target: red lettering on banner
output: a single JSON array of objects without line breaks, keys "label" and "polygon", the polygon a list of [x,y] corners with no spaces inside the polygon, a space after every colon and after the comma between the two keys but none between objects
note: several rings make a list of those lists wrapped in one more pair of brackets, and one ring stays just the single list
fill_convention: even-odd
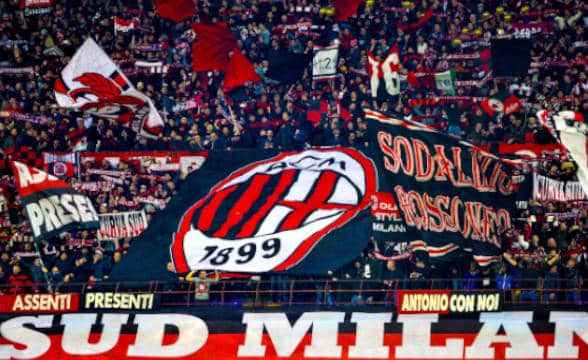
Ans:
[{"label": "red lettering on banner", "polygon": [[490,242],[498,246],[497,240],[493,235],[497,228],[499,233],[507,230],[510,226],[510,215],[507,210],[503,209],[496,210],[480,202],[470,201],[463,201],[457,196],[452,197],[450,202],[448,196],[440,195],[433,197],[427,193],[419,193],[415,191],[406,191],[402,185],[396,185],[394,190],[399,200],[399,205],[407,226],[412,226],[419,230],[441,232],[446,231],[459,233],[465,238],[481,241]]}]

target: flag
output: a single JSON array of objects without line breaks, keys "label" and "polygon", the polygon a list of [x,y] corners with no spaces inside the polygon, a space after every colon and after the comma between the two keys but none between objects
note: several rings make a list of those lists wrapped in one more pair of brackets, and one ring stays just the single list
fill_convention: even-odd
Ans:
[{"label": "flag", "polygon": [[76,52],[55,83],[55,94],[57,102],[62,107],[79,109],[89,114],[115,121],[144,136],[155,138],[163,130],[163,121],[149,98],[137,90],[109,57],[92,39],[88,38]]},{"label": "flag", "polygon": [[44,160],[42,154],[26,146],[16,146],[4,150],[3,153],[6,158],[10,158],[10,160],[15,160],[23,163],[29,166],[40,168],[44,167]]},{"label": "flag", "polygon": [[455,93],[454,85],[455,77],[455,69],[453,69],[438,73],[435,73],[435,82],[437,90],[443,91],[450,95],[454,95]]},{"label": "flag", "polygon": [[307,54],[297,54],[284,49],[282,49],[276,52],[271,52],[268,58],[269,66],[265,74],[267,78],[286,84],[293,84],[302,78],[303,75],[311,60],[311,56]]},{"label": "flag", "polygon": [[196,72],[215,70],[221,70],[225,72],[224,82],[223,86],[225,91],[230,91],[240,86],[244,86],[247,81],[257,82],[261,81],[261,79],[248,59],[241,53],[234,36],[225,24],[206,24],[198,23],[191,26],[196,33],[197,41],[192,45],[193,69]]},{"label": "flag", "polygon": [[398,207],[402,221],[396,224],[388,234],[390,240],[412,243],[413,250],[426,250],[431,261],[443,262],[460,249],[470,251],[479,265],[487,265],[502,253],[501,234],[511,227],[511,214],[515,207],[515,200],[511,180],[512,165],[481,149],[417,123],[388,117],[370,110],[366,110],[370,143],[369,156],[374,160],[378,174],[379,192],[391,194],[394,201],[388,201]]},{"label": "flag", "polygon": [[588,127],[584,122],[584,118],[581,113],[567,110],[554,113],[545,110],[541,110],[536,114],[542,124],[547,127],[550,131],[568,151],[577,164],[577,177],[585,193],[588,194],[588,139],[586,135],[588,132]]},{"label": "flag", "polygon": [[503,111],[505,115],[509,115],[513,113],[519,112],[522,108],[522,104],[519,98],[515,95],[512,95],[504,101]]},{"label": "flag", "polygon": [[119,18],[115,16],[114,19],[114,31],[116,35],[118,31],[119,32],[123,32],[126,33],[132,30],[134,30],[137,25],[137,20],[138,19],[134,18],[131,20],[126,20]]},{"label": "flag", "polygon": [[335,78],[337,74],[338,64],[338,53],[339,49],[338,45],[335,45],[324,47],[315,44],[314,50],[313,65],[313,81],[327,80],[331,80]]},{"label": "flag", "polygon": [[155,0],[154,3],[157,11],[161,17],[171,20],[175,22],[180,22],[192,17],[196,14],[196,8],[194,0]]},{"label": "flag", "polygon": [[380,61],[370,52],[368,52],[368,73],[370,77],[370,86],[372,97],[378,97],[380,93],[379,89],[381,85],[381,79],[383,79],[384,88],[386,93],[391,96],[395,96],[400,94],[400,78],[398,73],[399,67],[399,59],[398,46],[396,43],[389,51],[384,60]]},{"label": "flag", "polygon": [[480,107],[491,117],[495,115],[494,114],[499,112],[503,112],[504,105],[503,102],[498,99],[494,98],[486,98],[480,103]]},{"label": "flag", "polygon": [[491,50],[492,68],[494,77],[523,77],[527,75],[530,66],[531,58],[531,43],[529,39],[491,39]]},{"label": "flag", "polygon": [[48,153],[43,153],[44,161],[44,170],[48,173],[54,175],[58,177],[70,177],[74,176],[75,171],[76,157],[74,153]]},{"label": "flag", "polygon": [[397,26],[398,29],[404,32],[415,32],[421,28],[432,16],[433,12],[431,8],[429,8],[423,15],[423,16],[413,23],[405,24],[398,23]]},{"label": "flag", "polygon": [[50,174],[36,168],[28,166],[20,162],[14,161],[10,163],[15,177],[17,190],[20,196],[32,230],[34,239],[38,241],[46,240],[56,236],[63,232],[79,229],[96,229],[100,226],[98,217],[90,199],[74,189],[67,183]]},{"label": "flag", "polygon": [[315,127],[320,126],[321,122],[326,119],[328,112],[329,108],[329,104],[327,100],[323,100],[319,101],[315,100],[309,100],[309,107],[307,111],[307,121]]},{"label": "flag", "polygon": [[357,11],[359,5],[361,1],[359,0],[333,0],[333,4],[335,11],[334,17],[337,22],[341,22],[354,15]]},{"label": "flag", "polygon": [[367,244],[370,225],[369,203],[376,186],[374,163],[358,150],[347,148],[331,148],[297,152],[271,153],[254,150],[241,151],[238,156],[227,152],[211,152],[202,167],[187,178],[182,189],[163,211],[155,217],[145,232],[137,239],[122,263],[113,270],[111,279],[142,280],[157,280],[166,275],[166,263],[172,260],[177,272],[184,273],[196,269],[246,273],[282,272],[294,275],[323,275],[336,270],[352,261]]}]

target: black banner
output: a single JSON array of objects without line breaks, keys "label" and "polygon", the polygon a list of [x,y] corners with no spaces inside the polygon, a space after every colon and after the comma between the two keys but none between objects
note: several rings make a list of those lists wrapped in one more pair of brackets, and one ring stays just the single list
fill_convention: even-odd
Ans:
[{"label": "black banner", "polygon": [[276,154],[257,150],[232,152],[211,152],[203,166],[186,180],[180,193],[169,203],[164,212],[157,214],[148,228],[135,242],[129,253],[113,271],[110,278],[126,280],[165,280],[169,273],[166,266],[171,259],[178,274],[195,270],[216,270],[235,273],[283,272],[300,275],[307,274],[326,275],[328,271],[335,271],[353,260],[365,247],[369,238],[371,221],[368,207],[377,185],[374,164],[359,151],[347,148],[340,148]]},{"label": "black banner", "polygon": [[18,191],[23,203],[35,240],[40,241],[56,236],[63,232],[79,229],[96,229],[100,227],[98,216],[90,199],[73,188],[67,183],[50,174],[22,163],[15,161],[11,163]]},{"label": "black banner", "polygon": [[500,234],[511,227],[511,212],[515,205],[511,181],[511,167],[493,155],[464,142],[437,132],[432,129],[416,123],[390,118],[376,112],[366,110],[366,116],[369,120],[368,130],[371,141],[371,153],[379,172],[379,190],[392,194],[405,224],[406,232],[394,232],[394,238],[398,241],[409,241],[413,250],[427,250],[431,259],[440,260],[459,249],[472,251],[475,259],[480,265],[487,265],[496,260],[501,251]]}]

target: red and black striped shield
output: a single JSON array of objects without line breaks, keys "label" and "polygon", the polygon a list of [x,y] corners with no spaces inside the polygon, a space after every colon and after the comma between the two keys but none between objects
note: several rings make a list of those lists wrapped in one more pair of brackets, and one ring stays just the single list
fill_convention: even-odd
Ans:
[{"label": "red and black striped shield", "polygon": [[296,265],[309,254],[326,234],[350,221],[362,210],[367,208],[376,187],[375,168],[371,161],[358,151],[351,149],[326,149],[282,154],[267,160],[256,162],[239,169],[215,185],[208,193],[185,212],[179,224],[171,249],[172,258],[177,271],[181,273],[194,269],[215,269],[234,272],[249,272],[284,271]]}]

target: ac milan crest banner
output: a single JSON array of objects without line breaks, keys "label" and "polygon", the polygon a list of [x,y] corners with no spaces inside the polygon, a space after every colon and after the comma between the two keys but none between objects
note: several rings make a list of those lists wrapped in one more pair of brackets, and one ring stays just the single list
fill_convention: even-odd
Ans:
[{"label": "ac milan crest banner", "polygon": [[100,228],[98,232],[98,238],[102,240],[112,239],[133,238],[140,235],[147,227],[147,219],[144,211],[131,211],[129,212],[125,212],[101,214],[99,215],[100,223]]},{"label": "ac milan crest banner", "polygon": [[476,261],[482,266],[496,260],[501,251],[500,234],[509,228],[511,223],[511,212],[515,206],[510,174],[511,167],[493,155],[466,143],[437,132],[420,124],[387,117],[379,113],[366,110],[366,116],[369,120],[368,128],[372,146],[370,155],[375,162],[379,173],[379,191],[391,193],[393,198],[387,201],[389,209],[398,208],[396,215],[401,216],[404,226],[395,226],[394,240],[410,242],[413,250],[427,250],[431,259],[439,260],[460,248],[472,252]]},{"label": "ac milan crest banner", "polygon": [[334,271],[353,260],[367,245],[370,229],[369,203],[376,187],[376,177],[373,162],[357,150],[342,148],[277,154],[252,150],[236,152],[211,152],[202,167],[187,178],[181,192],[169,203],[164,211],[155,215],[149,227],[136,241],[137,247],[131,249],[122,266],[114,269],[113,278],[132,280],[159,279],[166,275],[166,265],[171,259],[177,272],[184,273],[196,269],[246,273],[283,272],[294,274],[324,275],[330,270]]},{"label": "ac milan crest banner", "polygon": [[50,174],[19,162],[11,162],[16,181],[16,185],[31,227],[35,240],[40,241],[56,236],[63,232],[79,229],[95,229],[99,227],[99,219],[90,199],[74,189],[67,183]]},{"label": "ac milan crest banner", "polygon": [[93,115],[115,121],[142,135],[154,138],[160,133],[163,127],[163,121],[149,98],[142,93],[138,91],[112,60],[108,56],[92,39],[88,38],[75,54],[69,63],[63,70],[60,77],[55,81],[55,94],[57,102],[60,106],[68,108],[76,108]]}]

